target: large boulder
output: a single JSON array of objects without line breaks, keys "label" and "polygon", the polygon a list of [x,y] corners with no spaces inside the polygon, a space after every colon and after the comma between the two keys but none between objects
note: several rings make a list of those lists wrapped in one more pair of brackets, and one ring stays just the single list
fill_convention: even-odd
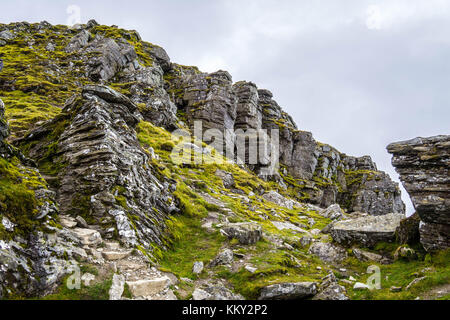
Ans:
[{"label": "large boulder", "polygon": [[347,258],[347,254],[346,250],[336,245],[331,243],[321,242],[316,242],[311,245],[308,253],[317,256],[321,260],[328,263],[338,263],[342,261]]},{"label": "large boulder", "polygon": [[392,164],[396,169],[405,188],[410,195],[414,206],[421,220],[420,229],[420,240],[425,249],[429,251],[450,248],[450,134],[426,138],[419,138],[390,144],[387,148],[389,152],[393,155]]},{"label": "large boulder", "polygon": [[317,284],[312,282],[300,282],[296,283],[283,283],[271,285],[263,288],[260,295],[259,300],[291,300],[304,299],[313,296],[317,293]]},{"label": "large boulder", "polygon": [[405,215],[393,213],[381,216],[364,216],[353,219],[345,220],[334,223],[331,228],[330,233],[335,242],[346,245],[358,244],[367,247],[372,247],[381,242],[393,242],[395,239],[395,232],[404,216]]},{"label": "large boulder", "polygon": [[232,250],[230,249],[223,249],[225,250],[221,251],[211,263],[210,266],[213,267],[220,265],[229,265],[233,262],[234,254]]},{"label": "large boulder", "polygon": [[262,227],[255,223],[234,223],[226,225],[222,230],[230,239],[237,239],[241,244],[248,245],[254,244],[260,240],[262,236]]},{"label": "large boulder", "polygon": [[330,206],[327,209],[319,211],[319,214],[324,217],[333,220],[341,220],[344,216],[343,212],[339,204],[334,204]]}]

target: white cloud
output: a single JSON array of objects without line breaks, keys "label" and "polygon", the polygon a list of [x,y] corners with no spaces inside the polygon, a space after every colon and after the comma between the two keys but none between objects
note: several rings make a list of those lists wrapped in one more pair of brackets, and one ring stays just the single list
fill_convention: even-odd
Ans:
[{"label": "white cloud", "polygon": [[383,24],[383,18],[380,7],[376,5],[370,5],[367,9],[367,13],[366,24],[367,28],[371,30],[379,30],[382,28]]},{"label": "white cloud", "polygon": [[425,1],[417,0],[398,0],[394,1],[390,0],[380,0],[378,3],[369,5],[366,10],[365,24],[369,30],[381,30],[412,23],[416,23],[428,19],[448,16],[450,9],[450,1],[444,0],[429,0]]}]

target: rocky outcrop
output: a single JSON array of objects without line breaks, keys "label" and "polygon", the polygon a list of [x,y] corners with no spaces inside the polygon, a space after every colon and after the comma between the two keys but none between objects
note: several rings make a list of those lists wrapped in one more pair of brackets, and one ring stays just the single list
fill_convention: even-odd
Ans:
[{"label": "rocky outcrop", "polygon": [[[287,186],[294,186],[298,195],[298,199],[326,208],[337,203],[350,212],[358,211],[376,215],[383,215],[393,212],[404,213],[405,209],[398,184],[392,181],[388,175],[379,171],[369,156],[357,158],[348,156],[330,146],[316,142],[310,132],[300,131],[293,120],[278,104],[269,90],[259,89],[254,83],[241,81],[233,84],[229,72],[221,71],[209,74],[200,72],[196,69],[174,65],[173,69],[165,75],[171,95],[182,117],[192,129],[195,121],[201,121],[202,129],[195,133],[197,137],[212,128],[203,139],[207,143],[215,142],[214,145],[220,152],[235,151],[236,160],[247,164],[249,168],[265,179],[275,180]],[[269,157],[272,151],[261,149],[251,153],[247,148],[242,156],[237,149],[227,150],[225,145],[252,139],[256,139],[255,135],[260,134],[265,129],[268,136],[272,136],[272,130],[278,130],[279,150],[278,160],[281,166],[280,172],[274,172],[268,177],[264,170],[268,167]],[[259,137],[260,146],[267,146],[270,140]],[[223,138],[219,144],[210,136],[214,133]]]},{"label": "rocky outcrop", "polygon": [[444,249],[450,247],[450,135],[425,138],[417,138],[412,140],[394,143],[387,147],[389,153],[393,154],[392,164],[396,169],[405,188],[410,195],[414,206],[421,220],[420,227],[420,240],[425,249],[429,251]]},{"label": "rocky outcrop", "polygon": [[[2,182],[0,200],[0,299],[19,294],[32,295],[36,296],[50,291],[55,288],[61,278],[72,271],[76,263],[75,258],[79,258],[83,253],[79,242],[68,230],[55,228],[58,212],[55,200],[55,193],[47,189],[46,185],[36,169],[27,166],[28,160],[17,150],[4,141],[8,134],[8,126],[4,118],[4,104],[0,99],[0,158],[2,165],[0,169],[0,175]],[[9,170],[16,172],[12,176]],[[9,199],[20,196],[23,198]]]},{"label": "rocky outcrop", "polygon": [[382,216],[364,216],[356,218],[340,221],[333,224],[330,230],[330,234],[335,241],[341,244],[347,245],[358,244],[367,247],[373,247],[379,242],[391,242],[395,241],[395,232],[404,216],[400,214],[389,214]]},{"label": "rocky outcrop", "polygon": [[[170,193],[175,187],[174,181],[160,180],[152,173],[151,158],[140,146],[134,129],[139,121],[138,109],[132,101],[123,95],[104,86],[88,86],[83,89],[82,95],[71,100],[64,109],[66,123],[65,128],[58,138],[57,148],[62,167],[57,177],[59,181],[58,192],[58,200],[63,212],[76,216],[80,215],[92,223],[103,226],[102,231],[106,238],[118,237],[125,243],[131,246],[139,244],[148,249],[152,244],[163,245],[162,239],[165,235],[165,221],[170,213],[178,210]],[[48,130],[62,121],[59,117],[36,132],[31,133],[24,139],[28,143],[42,135],[43,131]],[[29,152],[37,156],[46,147],[39,144]]]}]

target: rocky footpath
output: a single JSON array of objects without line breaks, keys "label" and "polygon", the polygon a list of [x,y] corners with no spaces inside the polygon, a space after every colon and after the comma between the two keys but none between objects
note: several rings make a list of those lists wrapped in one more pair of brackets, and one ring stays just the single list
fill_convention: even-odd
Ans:
[{"label": "rocky footpath", "polygon": [[418,138],[411,140],[390,144],[387,148],[389,153],[393,154],[392,164],[396,169],[405,188],[411,197],[414,206],[420,218],[420,240],[425,249],[430,251],[448,248],[450,245],[450,136],[438,136],[427,138]]}]

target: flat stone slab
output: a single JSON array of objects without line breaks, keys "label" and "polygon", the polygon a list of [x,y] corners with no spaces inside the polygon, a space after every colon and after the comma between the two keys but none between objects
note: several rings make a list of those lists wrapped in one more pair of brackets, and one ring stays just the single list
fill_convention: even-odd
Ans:
[{"label": "flat stone slab", "polygon": [[128,281],[126,282],[133,297],[148,297],[156,294],[162,291],[170,285],[170,279],[166,276],[149,280]]},{"label": "flat stone slab", "polygon": [[277,229],[281,231],[284,230],[291,230],[296,231],[302,233],[307,233],[307,231],[291,223],[287,222],[272,221],[272,223]]},{"label": "flat stone slab", "polygon": [[62,217],[60,219],[60,224],[64,227],[70,229],[74,228],[77,226],[77,222],[74,219]]},{"label": "flat stone slab", "polygon": [[336,222],[331,228],[330,233],[333,239],[338,243],[347,245],[356,244],[360,244],[367,247],[372,247],[381,242],[391,242],[395,240],[395,230],[399,227],[401,220],[406,217],[402,214],[394,213],[380,216],[367,216]]}]

